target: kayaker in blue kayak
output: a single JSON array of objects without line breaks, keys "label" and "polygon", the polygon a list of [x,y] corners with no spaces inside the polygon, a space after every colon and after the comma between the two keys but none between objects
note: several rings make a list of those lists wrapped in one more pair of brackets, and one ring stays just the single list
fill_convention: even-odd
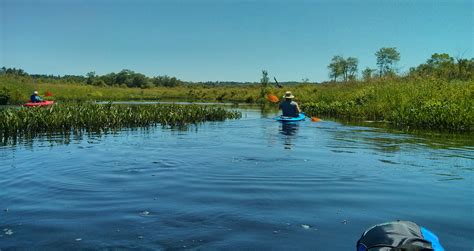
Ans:
[{"label": "kayaker in blue kayak", "polygon": [[397,250],[430,251],[428,250],[437,251],[444,251],[444,249],[441,245],[437,236],[426,228],[418,226],[416,223],[409,221],[393,221],[375,225],[371,227],[364,232],[357,243],[356,251],[382,251]]},{"label": "kayaker in blue kayak", "polygon": [[298,117],[301,112],[301,111],[298,105],[294,100],[293,102],[294,97],[291,92],[292,91],[287,91],[283,97],[284,99],[279,105],[279,109],[283,110],[282,111],[282,116],[287,117]]},{"label": "kayaker in blue kayak", "polygon": [[32,103],[36,103],[43,102],[43,99],[39,96],[38,91],[33,91],[35,92],[31,95],[30,99]]}]

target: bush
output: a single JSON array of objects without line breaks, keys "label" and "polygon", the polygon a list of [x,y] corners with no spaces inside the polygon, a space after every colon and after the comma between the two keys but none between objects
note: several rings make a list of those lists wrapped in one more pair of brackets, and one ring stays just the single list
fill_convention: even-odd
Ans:
[{"label": "bush", "polygon": [[7,105],[9,101],[11,96],[10,94],[10,90],[5,87],[3,87],[0,91],[0,105]]}]

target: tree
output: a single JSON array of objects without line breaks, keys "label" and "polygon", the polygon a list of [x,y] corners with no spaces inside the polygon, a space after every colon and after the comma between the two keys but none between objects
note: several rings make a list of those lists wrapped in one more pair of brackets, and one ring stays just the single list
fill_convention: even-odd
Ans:
[{"label": "tree", "polygon": [[139,73],[135,73],[132,75],[131,82],[131,86],[134,87],[146,88],[150,85],[147,84],[149,83],[147,77],[144,75]]},{"label": "tree", "polygon": [[432,55],[430,59],[428,59],[426,63],[434,68],[438,68],[446,64],[454,63],[454,59],[451,57],[446,53],[442,53],[440,54],[436,53]]},{"label": "tree", "polygon": [[368,67],[366,68],[362,71],[362,76],[363,80],[368,82],[369,81],[373,78],[373,73],[377,70],[373,69],[372,69]]},{"label": "tree", "polygon": [[444,53],[439,54],[435,53],[425,63],[418,66],[410,69],[410,76],[427,77],[440,78],[450,80],[456,79],[465,80],[474,79],[474,59],[466,59],[457,57],[456,60],[448,54]]},{"label": "tree", "polygon": [[87,84],[93,84],[95,76],[95,72],[93,71],[86,73],[87,80]]},{"label": "tree", "polygon": [[346,60],[346,76],[345,81],[350,80],[355,80],[357,74],[358,68],[358,59],[353,57],[348,57]]},{"label": "tree", "polygon": [[458,69],[456,73],[456,77],[459,79],[467,80],[472,79],[474,78],[474,58],[468,59],[458,58],[456,59],[457,63],[457,67]]},{"label": "tree", "polygon": [[395,47],[384,47],[375,53],[375,55],[377,59],[377,64],[379,68],[379,72],[380,76],[386,76],[386,75],[395,73],[395,67],[396,63],[400,60],[400,54],[396,49]]},{"label": "tree", "polygon": [[333,57],[330,64],[328,65],[329,73],[330,78],[334,80],[332,81],[336,81],[338,77],[339,77],[343,75],[343,70],[345,62],[344,58],[341,56],[339,55],[337,55]]},{"label": "tree", "polygon": [[268,76],[268,72],[266,70],[262,70],[262,77],[260,81],[261,85],[261,97],[262,99],[266,97],[265,96],[268,90],[269,80]]},{"label": "tree", "polygon": [[121,70],[116,76],[115,81],[117,84],[122,85],[123,84],[128,86],[129,87],[134,87],[132,83],[132,76],[134,73],[133,71],[125,69]]},{"label": "tree", "polygon": [[358,63],[358,59],[353,57],[348,57],[346,60],[343,56],[337,55],[332,58],[331,62],[328,66],[329,71],[329,75],[335,82],[340,76],[344,82],[346,82],[351,79],[355,79],[357,73]]},{"label": "tree", "polygon": [[174,87],[179,86],[183,84],[183,81],[180,80],[174,77],[170,77],[166,75],[164,76],[158,76],[153,78],[152,81],[153,85],[157,86]]}]

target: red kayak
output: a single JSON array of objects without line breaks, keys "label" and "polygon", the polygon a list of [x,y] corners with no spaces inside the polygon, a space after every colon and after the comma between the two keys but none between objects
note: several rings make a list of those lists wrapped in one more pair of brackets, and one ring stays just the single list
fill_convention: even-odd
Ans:
[{"label": "red kayak", "polygon": [[35,102],[37,103],[30,102],[23,104],[23,106],[28,107],[46,106],[47,106],[55,104],[54,103],[54,101],[43,101],[41,102]]}]

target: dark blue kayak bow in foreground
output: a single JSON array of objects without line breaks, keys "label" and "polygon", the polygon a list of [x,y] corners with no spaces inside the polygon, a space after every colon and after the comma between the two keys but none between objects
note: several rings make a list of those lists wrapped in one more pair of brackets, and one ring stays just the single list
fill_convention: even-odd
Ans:
[{"label": "dark blue kayak bow in foreground", "polygon": [[391,250],[404,251],[444,251],[444,249],[441,245],[437,236],[426,228],[418,226],[416,223],[408,221],[396,221],[379,224],[374,226],[365,231],[357,243],[357,251],[387,251]]}]

